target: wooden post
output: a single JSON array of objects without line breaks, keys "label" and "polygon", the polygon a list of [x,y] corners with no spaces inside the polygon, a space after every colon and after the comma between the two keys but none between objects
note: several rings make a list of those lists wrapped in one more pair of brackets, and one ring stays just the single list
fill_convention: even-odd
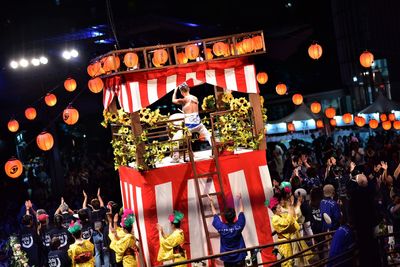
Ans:
[{"label": "wooden post", "polygon": [[260,142],[259,146],[259,150],[265,150],[266,148],[266,137],[264,133],[265,126],[263,121],[261,108],[260,95],[255,93],[249,93],[249,97],[250,103],[253,109],[254,115],[254,125],[256,133],[258,135],[261,131],[263,135],[263,139]]},{"label": "wooden post", "polygon": [[[131,124],[132,132],[135,138],[140,137],[143,131],[142,127],[140,123],[140,117],[139,112],[135,112],[130,114],[131,120]],[[143,143],[139,143],[136,148],[136,166],[145,166],[144,163],[144,158],[143,156],[145,152],[145,144]]]},{"label": "wooden post", "polygon": [[222,101],[222,98],[224,93],[224,89],[222,87],[214,86],[214,90],[216,103],[216,108],[218,111],[222,110],[222,109],[224,105]]}]

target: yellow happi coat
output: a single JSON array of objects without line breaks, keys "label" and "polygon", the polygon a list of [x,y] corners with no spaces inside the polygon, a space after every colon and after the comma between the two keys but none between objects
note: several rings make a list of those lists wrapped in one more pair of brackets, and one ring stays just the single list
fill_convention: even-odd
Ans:
[{"label": "yellow happi coat", "polygon": [[[94,255],[94,245],[88,240],[82,240],[84,241],[79,241],[74,243],[70,245],[68,251],[68,255],[71,259],[72,263],[72,267],[93,267],[95,263],[93,255]],[[88,252],[92,253],[91,254],[91,258],[87,261],[83,263],[77,263],[76,264],[75,259],[77,256]]]},{"label": "yellow happi coat", "polygon": [[120,262],[122,261],[124,267],[133,267],[137,266],[137,263],[135,255],[132,251],[130,253],[126,253],[128,249],[133,250],[135,247],[136,240],[134,236],[134,235],[125,232],[122,228],[118,227],[117,226],[116,232],[117,230],[117,235],[119,239],[117,240],[114,234],[110,232],[109,237],[111,241],[110,246],[111,249],[115,251],[116,258],[116,262]]},{"label": "yellow happi coat", "polygon": [[[174,255],[174,247],[181,246],[184,242],[184,237],[183,230],[179,229],[175,229],[170,235],[164,238],[165,237],[160,237],[160,246],[157,259],[158,261],[162,261],[173,260],[173,262],[178,262],[186,260],[186,254],[182,255],[181,253],[175,253]],[[187,265],[185,265],[179,265],[179,267],[183,267]]]}]

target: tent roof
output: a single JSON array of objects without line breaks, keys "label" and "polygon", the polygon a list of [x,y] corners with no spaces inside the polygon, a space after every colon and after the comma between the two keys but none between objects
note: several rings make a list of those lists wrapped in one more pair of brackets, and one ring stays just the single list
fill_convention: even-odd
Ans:
[{"label": "tent roof", "polygon": [[268,122],[268,123],[273,124],[281,123],[284,122],[289,123],[287,122],[298,121],[307,120],[311,119],[315,119],[315,120],[319,118],[319,115],[312,113],[312,112],[303,102],[295,111],[287,116],[275,121]]},{"label": "tent roof", "polygon": [[380,92],[376,100],[370,105],[357,113],[361,113],[366,114],[379,112],[380,113],[388,113],[392,112],[392,110],[400,111],[400,104],[391,100],[390,100]]}]

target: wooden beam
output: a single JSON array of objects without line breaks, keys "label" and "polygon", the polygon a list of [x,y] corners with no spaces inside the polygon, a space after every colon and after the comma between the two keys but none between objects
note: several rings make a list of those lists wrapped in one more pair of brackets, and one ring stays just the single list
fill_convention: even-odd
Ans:
[{"label": "wooden beam", "polygon": [[259,134],[261,131],[263,135],[263,139],[260,142],[259,146],[259,150],[265,150],[266,148],[266,137],[264,133],[265,128],[262,116],[261,106],[260,95],[255,93],[250,93],[249,95],[250,103],[253,109],[254,115],[254,125],[256,134]]},{"label": "wooden beam", "polygon": [[[140,117],[139,112],[135,112],[130,114],[131,120],[131,124],[132,132],[134,137],[140,137],[143,131],[140,121]],[[145,152],[145,144],[142,142],[137,145],[136,150],[136,165],[138,170],[139,168],[137,167],[141,166],[145,166],[144,162],[144,158],[143,156]]]},{"label": "wooden beam", "polygon": [[224,88],[216,86],[214,86],[214,91],[216,103],[216,107],[217,111],[219,111],[223,109],[224,103],[223,104],[222,99],[224,92]]}]

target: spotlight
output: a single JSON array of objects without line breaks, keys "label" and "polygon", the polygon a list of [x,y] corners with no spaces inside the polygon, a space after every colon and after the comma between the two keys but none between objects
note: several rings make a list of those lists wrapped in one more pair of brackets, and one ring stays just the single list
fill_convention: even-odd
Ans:
[{"label": "spotlight", "polygon": [[21,59],[19,62],[19,64],[22,65],[20,66],[24,68],[28,67],[29,63],[26,59]]},{"label": "spotlight", "polygon": [[48,63],[48,59],[46,57],[42,56],[41,56],[39,60],[41,64],[47,64]]},{"label": "spotlight", "polygon": [[14,69],[17,69],[19,66],[18,62],[17,62],[13,60],[13,61],[10,62],[10,67]]},{"label": "spotlight", "polygon": [[70,53],[71,57],[75,58],[78,57],[79,54],[77,50],[73,49],[70,51]]},{"label": "spotlight", "polygon": [[40,59],[36,58],[34,58],[31,60],[31,64],[34,66],[39,66],[40,64]]},{"label": "spotlight", "polygon": [[67,60],[71,59],[71,53],[69,51],[65,51],[62,53],[62,57]]}]

